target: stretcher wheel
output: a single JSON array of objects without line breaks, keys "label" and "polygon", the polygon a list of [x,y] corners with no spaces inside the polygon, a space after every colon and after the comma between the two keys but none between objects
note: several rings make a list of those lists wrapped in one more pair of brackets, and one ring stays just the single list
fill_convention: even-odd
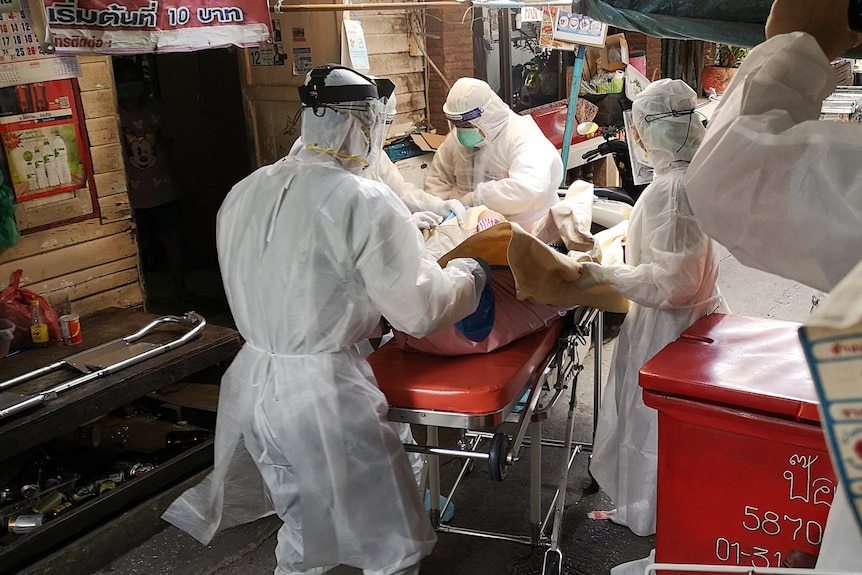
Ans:
[{"label": "stretcher wheel", "polygon": [[559,549],[548,549],[545,554],[544,558],[542,575],[561,575],[563,558],[562,553]]},{"label": "stretcher wheel", "polygon": [[492,480],[497,481],[502,481],[506,476],[508,469],[506,459],[510,443],[509,437],[505,433],[499,432],[494,434],[489,447],[488,472]]}]

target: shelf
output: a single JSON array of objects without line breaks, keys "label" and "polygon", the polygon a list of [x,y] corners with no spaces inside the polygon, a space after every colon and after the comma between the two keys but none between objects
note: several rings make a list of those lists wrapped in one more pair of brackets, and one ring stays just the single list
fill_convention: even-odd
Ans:
[{"label": "shelf", "polygon": [[[199,336],[180,347],[60,394],[39,406],[0,420],[0,461],[27,450],[51,438],[70,432],[80,425],[129,403],[155,390],[165,388],[210,366],[231,360],[241,347],[242,341],[237,331],[208,323]],[[38,369],[85,349],[132,334],[158,316],[130,310],[113,309],[81,319],[84,344],[74,347],[58,345],[24,352],[2,360],[4,380]],[[72,379],[76,372],[62,370],[16,386],[1,394],[30,395]],[[168,325],[154,330],[165,340],[175,338],[178,330],[184,329]]]},{"label": "shelf", "polygon": [[45,524],[31,532],[17,537],[9,535],[4,541],[11,539],[12,543],[0,547],[0,575],[14,574],[23,566],[43,557],[56,547],[75,538],[95,525],[99,525],[133,504],[140,501],[199,470],[212,464],[214,440],[210,440],[187,450],[163,463],[148,473],[120,484],[115,488],[96,497]]}]

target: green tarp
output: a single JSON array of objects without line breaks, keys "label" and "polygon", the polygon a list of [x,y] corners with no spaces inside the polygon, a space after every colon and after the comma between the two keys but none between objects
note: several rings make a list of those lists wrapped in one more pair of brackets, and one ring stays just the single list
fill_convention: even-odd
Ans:
[{"label": "green tarp", "polygon": [[[603,22],[620,29],[640,32],[658,38],[701,40],[750,47],[757,45],[764,40],[764,25],[773,0],[573,0],[573,11]],[[862,58],[862,48],[857,48],[847,53],[848,57]]]}]

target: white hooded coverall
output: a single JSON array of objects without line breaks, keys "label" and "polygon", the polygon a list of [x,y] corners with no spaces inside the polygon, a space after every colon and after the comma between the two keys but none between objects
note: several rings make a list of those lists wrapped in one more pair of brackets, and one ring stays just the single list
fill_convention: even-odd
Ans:
[{"label": "white hooded coverall", "polygon": [[[425,191],[444,199],[457,199],[468,205],[484,205],[531,232],[533,223],[546,214],[548,209],[558,201],[558,191],[563,175],[563,165],[558,151],[543,134],[531,116],[518,115],[483,81],[471,78],[460,78],[453,85],[447,96],[444,113],[465,113],[478,108],[482,114],[470,122],[484,133],[484,141],[474,148],[468,149],[459,142],[455,128],[451,130],[436,152],[425,179]],[[469,193],[468,201],[463,201]]]},{"label": "white hooded coverall", "polygon": [[[830,290],[859,262],[862,239],[862,128],[857,124],[819,121],[822,102],[837,86],[833,68],[813,36],[799,32],[775,36],[754,48],[739,69],[710,122],[707,134],[689,169],[687,179],[691,205],[703,229],[721,243],[744,264],[805,283],[820,290]],[[840,484],[829,512],[817,564],[817,570],[861,572],[862,568],[862,537]]]},{"label": "white hooded coverall", "polygon": [[[628,232],[625,257],[627,264],[613,269],[612,287],[633,302],[623,323],[613,353],[611,368],[601,404],[590,471],[617,508],[611,520],[629,527],[635,534],[643,536],[655,533],[657,469],[657,412],[644,404],[637,374],[642,365],[695,321],[709,313],[728,311],[717,286],[720,263],[716,244],[701,231],[691,212],[683,183],[686,168],[705,131],[698,116],[690,112],[696,104],[696,93],[681,80],[659,80],[649,85],[632,103],[633,121],[649,154],[656,175],[632,209]],[[680,116],[654,117],[673,110],[690,111]]]},{"label": "white hooded coverall", "polygon": [[320,149],[307,149],[256,171],[232,188],[218,213],[217,242],[222,276],[232,314],[245,343],[222,379],[217,422],[214,469],[202,483],[184,493],[165,513],[164,518],[206,544],[217,531],[276,511],[284,523],[278,534],[276,574],[321,573],[340,563],[362,568],[366,574],[418,573],[418,561],[431,551],[436,539],[399,438],[387,420],[388,405],[368,365],[353,345],[369,335],[383,313],[396,328],[420,335],[469,315],[476,308],[484,281],[476,260],[462,259],[444,268],[423,258],[423,240],[404,204],[383,184],[358,176],[360,158],[369,158],[380,147],[366,136],[374,123],[362,114],[325,109],[321,118],[307,108],[303,112],[303,140]]},{"label": "white hooded coverall", "polygon": [[[412,213],[429,211],[446,218],[454,209],[460,217],[466,212],[459,202],[445,200],[435,195],[429,193],[412,183],[405,180],[401,173],[386,153],[382,152],[375,155],[375,158],[371,165],[360,173],[361,176],[384,183],[394,191]],[[396,97],[393,93],[387,100],[385,106],[387,126],[392,123],[396,113]],[[301,137],[294,142],[288,155],[295,156],[304,145]]]}]

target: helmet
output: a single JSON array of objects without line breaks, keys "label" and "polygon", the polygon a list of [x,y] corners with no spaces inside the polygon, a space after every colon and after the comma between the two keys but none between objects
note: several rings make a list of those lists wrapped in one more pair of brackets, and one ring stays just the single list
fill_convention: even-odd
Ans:
[{"label": "helmet", "polygon": [[371,164],[382,143],[383,104],[379,98],[391,96],[394,86],[391,81],[383,79],[374,80],[349,68],[333,64],[312,68],[306,76],[305,83],[297,89],[303,106],[302,139],[308,149],[321,151],[336,158],[348,169],[364,168]]},{"label": "helmet", "polygon": [[323,107],[327,104],[337,104],[362,101],[370,98],[377,99],[390,97],[394,90],[394,83],[387,79],[373,79],[347,67],[334,64],[328,64],[311,69],[308,73],[304,85],[298,87],[301,102],[304,106],[313,108],[316,112],[319,107]]}]

